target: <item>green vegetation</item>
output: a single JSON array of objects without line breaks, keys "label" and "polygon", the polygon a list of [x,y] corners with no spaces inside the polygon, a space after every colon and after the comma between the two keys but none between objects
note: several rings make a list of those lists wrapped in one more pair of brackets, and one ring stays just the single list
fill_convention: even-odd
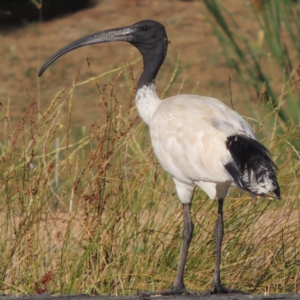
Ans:
[{"label": "green vegetation", "polygon": [[[3,293],[72,293],[133,294],[140,290],[160,290],[168,288],[174,279],[181,240],[182,212],[171,178],[162,170],[154,156],[146,127],[137,116],[134,106],[135,81],[132,75],[132,66],[126,64],[123,68],[110,71],[113,79],[109,86],[94,86],[99,92],[99,117],[90,128],[82,128],[74,141],[70,120],[72,116],[72,98],[79,84],[88,84],[76,81],[70,86],[58,92],[47,109],[40,110],[35,99],[28,95],[31,101],[16,127],[10,120],[11,113],[9,104],[1,109],[0,172],[1,201],[0,206],[0,286]],[[276,105],[290,99],[298,99],[298,85],[292,86],[291,76],[294,70],[292,66],[289,74],[281,82],[281,93],[269,88],[267,81],[255,76],[250,77],[258,91],[267,86],[271,106],[261,122],[256,121],[256,128],[263,137],[263,143],[270,149],[272,156],[279,168],[278,177],[282,191],[282,200],[254,199],[242,191],[232,190],[225,203],[225,237],[223,249],[222,272],[224,283],[231,287],[257,293],[298,292],[300,283],[298,273],[300,261],[299,256],[300,243],[299,232],[299,188],[300,166],[297,145],[300,131],[296,117],[285,121],[284,116],[296,115],[297,105]],[[190,249],[185,278],[187,288],[194,290],[206,290],[210,288],[213,273],[215,245],[213,232],[216,215],[216,203],[209,200],[203,192],[196,190],[192,210],[195,226],[194,238]],[[114,92],[114,86],[121,78],[125,81],[128,92],[128,101],[122,107]],[[242,60],[234,65],[248,81],[247,72]],[[249,102],[253,110],[249,115],[256,116],[255,106]],[[68,110],[68,119],[64,118],[62,110]],[[265,59],[262,55],[258,65]],[[174,72],[170,82],[177,76]],[[89,80],[97,82],[97,77]]]},{"label": "green vegetation", "polygon": [[[253,11],[260,28],[258,35],[257,41],[253,42],[247,37],[240,34],[236,31],[236,24],[226,10],[226,7],[222,6],[218,0],[203,0],[209,12],[208,18],[218,38],[228,65],[239,77],[241,82],[247,90],[255,92],[257,96],[269,104],[264,107],[270,111],[276,108],[281,124],[279,132],[283,134],[282,127],[299,124],[300,113],[299,104],[299,76],[300,40],[299,42],[300,28],[299,18],[300,10],[300,3],[295,3],[292,1],[282,1],[278,0],[262,2],[261,9],[257,11],[254,9]],[[278,73],[281,81],[278,86]],[[284,90],[280,89],[284,86]]]}]

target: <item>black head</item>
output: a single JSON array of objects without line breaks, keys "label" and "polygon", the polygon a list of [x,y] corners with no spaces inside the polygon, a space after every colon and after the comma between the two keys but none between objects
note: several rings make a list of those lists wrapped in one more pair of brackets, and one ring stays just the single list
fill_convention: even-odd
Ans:
[{"label": "black head", "polygon": [[148,20],[144,20],[134,24],[131,26],[135,31],[134,35],[135,37],[130,43],[139,49],[143,55],[143,50],[148,51],[155,48],[159,44],[163,43],[165,47],[165,55],[167,51],[168,40],[165,28],[162,24],[156,21]]},{"label": "black head", "polygon": [[[157,58],[155,63],[157,69],[156,74],[167,53],[168,39],[164,26],[160,22],[149,20],[143,20],[130,26],[111,29],[86,36],[71,43],[59,50],[46,61],[39,71],[38,75],[41,76],[48,67],[51,64],[59,57],[77,48],[92,44],[116,41],[127,41],[136,47],[141,53],[143,57],[145,70],[153,58]],[[151,73],[155,72],[150,70]],[[155,69],[152,66],[151,69]]]}]

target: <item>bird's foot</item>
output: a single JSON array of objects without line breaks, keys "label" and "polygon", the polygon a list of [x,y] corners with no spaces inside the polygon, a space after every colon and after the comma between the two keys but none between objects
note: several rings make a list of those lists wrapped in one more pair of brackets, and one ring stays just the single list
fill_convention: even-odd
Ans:
[{"label": "bird's foot", "polygon": [[220,284],[213,284],[213,285],[212,289],[208,291],[203,293],[204,295],[221,294],[247,294],[247,293],[241,290],[236,289],[232,289],[226,288],[222,285]]},{"label": "bird's foot", "polygon": [[194,291],[187,290],[184,286],[172,286],[170,289],[161,291],[159,292],[138,292],[138,295],[141,297],[149,297],[154,296],[152,297],[159,296],[178,295],[196,295],[200,294]]}]

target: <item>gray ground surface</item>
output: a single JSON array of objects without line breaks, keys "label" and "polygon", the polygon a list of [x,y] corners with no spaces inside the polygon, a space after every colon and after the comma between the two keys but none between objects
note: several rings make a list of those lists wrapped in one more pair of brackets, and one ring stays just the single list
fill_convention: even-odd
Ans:
[{"label": "gray ground surface", "polygon": [[212,295],[182,296],[162,296],[158,295],[150,297],[130,296],[90,296],[85,294],[77,295],[55,295],[43,294],[41,295],[28,295],[12,296],[10,295],[0,296],[0,300],[55,300],[67,300],[71,299],[80,300],[102,300],[106,299],[125,300],[136,300],[159,299],[165,299],[186,300],[184,299],[192,300],[196,299],[215,300],[252,300],[270,300],[274,299],[279,300],[284,300],[289,299],[296,300],[300,300],[300,294],[289,294],[267,295],[242,295],[238,294],[222,295]]}]

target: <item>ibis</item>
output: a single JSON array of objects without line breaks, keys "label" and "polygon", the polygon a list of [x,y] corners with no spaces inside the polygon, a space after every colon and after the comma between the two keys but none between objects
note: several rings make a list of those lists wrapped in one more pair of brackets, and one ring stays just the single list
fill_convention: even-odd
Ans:
[{"label": "ibis", "polygon": [[221,251],[224,233],[223,206],[224,200],[231,186],[247,191],[253,196],[265,196],[280,199],[280,188],[275,174],[276,166],[270,157],[267,148],[257,141],[256,137],[250,125],[236,112],[215,98],[189,94],[182,94],[161,100],[157,94],[155,82],[159,70],[166,56],[169,42],[165,28],[160,22],[149,20],[142,20],[130,26],[116,28],[98,32],[81,38],[60,49],[45,62],[38,73],[39,77],[57,59],[68,52],[83,46],[100,43],[122,41],[128,42],[137,48],[142,55],[144,68],[137,85],[137,90],[135,98],[138,113],[149,128],[152,145],[156,156],[162,167],[172,176],[178,196],[183,208],[183,227],[182,242],[175,279],[170,289],[170,294],[177,294],[191,293],[186,288],[184,282],[184,273],[189,247],[192,239],[194,227],[191,216],[191,204],[195,188],[199,187],[207,194],[209,198],[217,200],[217,218],[215,228],[216,252],[215,269],[209,293],[214,294],[232,293],[240,291],[227,288],[222,285],[220,273]]}]

